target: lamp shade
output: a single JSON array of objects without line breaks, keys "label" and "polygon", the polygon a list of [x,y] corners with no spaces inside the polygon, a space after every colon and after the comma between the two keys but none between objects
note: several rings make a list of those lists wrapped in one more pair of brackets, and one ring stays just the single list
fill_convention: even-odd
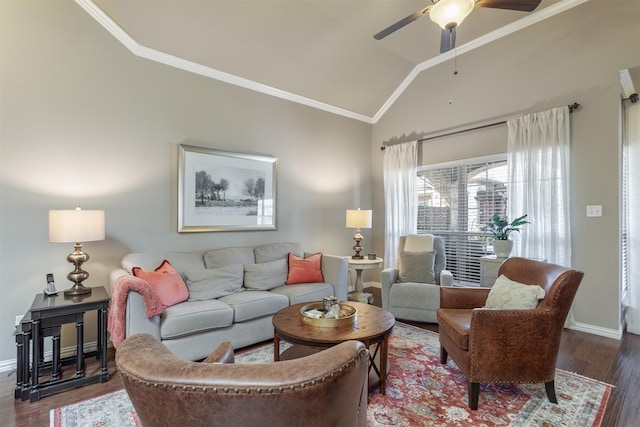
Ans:
[{"label": "lamp shade", "polygon": [[93,241],[104,240],[105,236],[105,215],[103,210],[83,210],[77,208],[74,210],[49,210],[49,242],[73,242],[75,243]]},{"label": "lamp shade", "polygon": [[346,210],[346,228],[371,228],[372,224],[372,210]]},{"label": "lamp shade", "polygon": [[443,29],[449,29],[458,26],[474,8],[475,4],[475,0],[440,0],[432,7],[429,13],[431,20]]}]

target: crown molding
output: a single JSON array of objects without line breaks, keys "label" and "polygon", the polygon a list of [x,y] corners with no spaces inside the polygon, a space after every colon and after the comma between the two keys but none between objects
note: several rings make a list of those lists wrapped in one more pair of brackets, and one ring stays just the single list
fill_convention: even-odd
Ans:
[{"label": "crown molding", "polygon": [[373,119],[368,116],[316,100],[247,79],[210,67],[200,64],[141,45],[128,34],[91,0],[74,0],[82,8],[129,50],[135,55],[147,59],[207,77],[237,86],[307,106],[371,124]]},{"label": "crown molding", "polygon": [[210,78],[258,92],[356,120],[371,124],[378,122],[420,73],[452,58],[456,55],[461,55],[541,21],[579,5],[590,0],[562,0],[555,4],[533,13],[460,46],[450,51],[416,65],[412,70],[380,108],[373,117],[358,113],[316,100],[231,74],[141,45],[136,41],[91,0],[74,0],[83,9],[130,51],[137,56]]}]

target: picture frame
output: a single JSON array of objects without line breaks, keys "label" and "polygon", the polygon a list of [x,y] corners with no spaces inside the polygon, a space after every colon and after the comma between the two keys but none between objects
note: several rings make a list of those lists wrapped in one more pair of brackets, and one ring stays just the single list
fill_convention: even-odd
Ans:
[{"label": "picture frame", "polygon": [[252,154],[246,154],[180,144],[179,149],[178,216],[178,233],[199,232],[242,231],[276,230],[276,213],[277,161],[276,157]]}]

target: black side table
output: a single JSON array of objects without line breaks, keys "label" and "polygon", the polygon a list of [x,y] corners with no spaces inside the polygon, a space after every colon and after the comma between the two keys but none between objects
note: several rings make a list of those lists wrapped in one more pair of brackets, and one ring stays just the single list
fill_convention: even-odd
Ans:
[{"label": "black side table", "polygon": [[[93,287],[91,294],[72,297],[61,294],[54,296],[47,296],[43,293],[37,294],[28,313],[24,317],[16,331],[17,361],[17,375],[15,397],[34,402],[43,397],[62,391],[88,384],[108,381],[109,377],[107,365],[107,316],[110,298],[104,287]],[[84,313],[97,310],[97,351],[84,355]],[[60,334],[61,326],[67,323],[76,323],[76,355],[60,360]],[[88,378],[84,374],[84,358],[95,354],[101,362],[101,372]],[[48,363],[43,363],[43,340],[45,336],[53,336],[53,361]],[[74,363],[76,367],[75,376],[68,378],[61,378],[59,369],[61,364]],[[50,372],[52,379],[41,382],[39,377]],[[29,343],[32,348],[31,367],[29,361]]]}]

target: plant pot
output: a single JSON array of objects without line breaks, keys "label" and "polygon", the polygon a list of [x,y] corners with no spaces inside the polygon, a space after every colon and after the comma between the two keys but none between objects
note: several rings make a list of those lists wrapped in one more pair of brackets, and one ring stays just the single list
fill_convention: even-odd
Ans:
[{"label": "plant pot", "polygon": [[493,240],[493,247],[497,258],[508,258],[512,250],[513,245],[513,241],[509,240]]}]

